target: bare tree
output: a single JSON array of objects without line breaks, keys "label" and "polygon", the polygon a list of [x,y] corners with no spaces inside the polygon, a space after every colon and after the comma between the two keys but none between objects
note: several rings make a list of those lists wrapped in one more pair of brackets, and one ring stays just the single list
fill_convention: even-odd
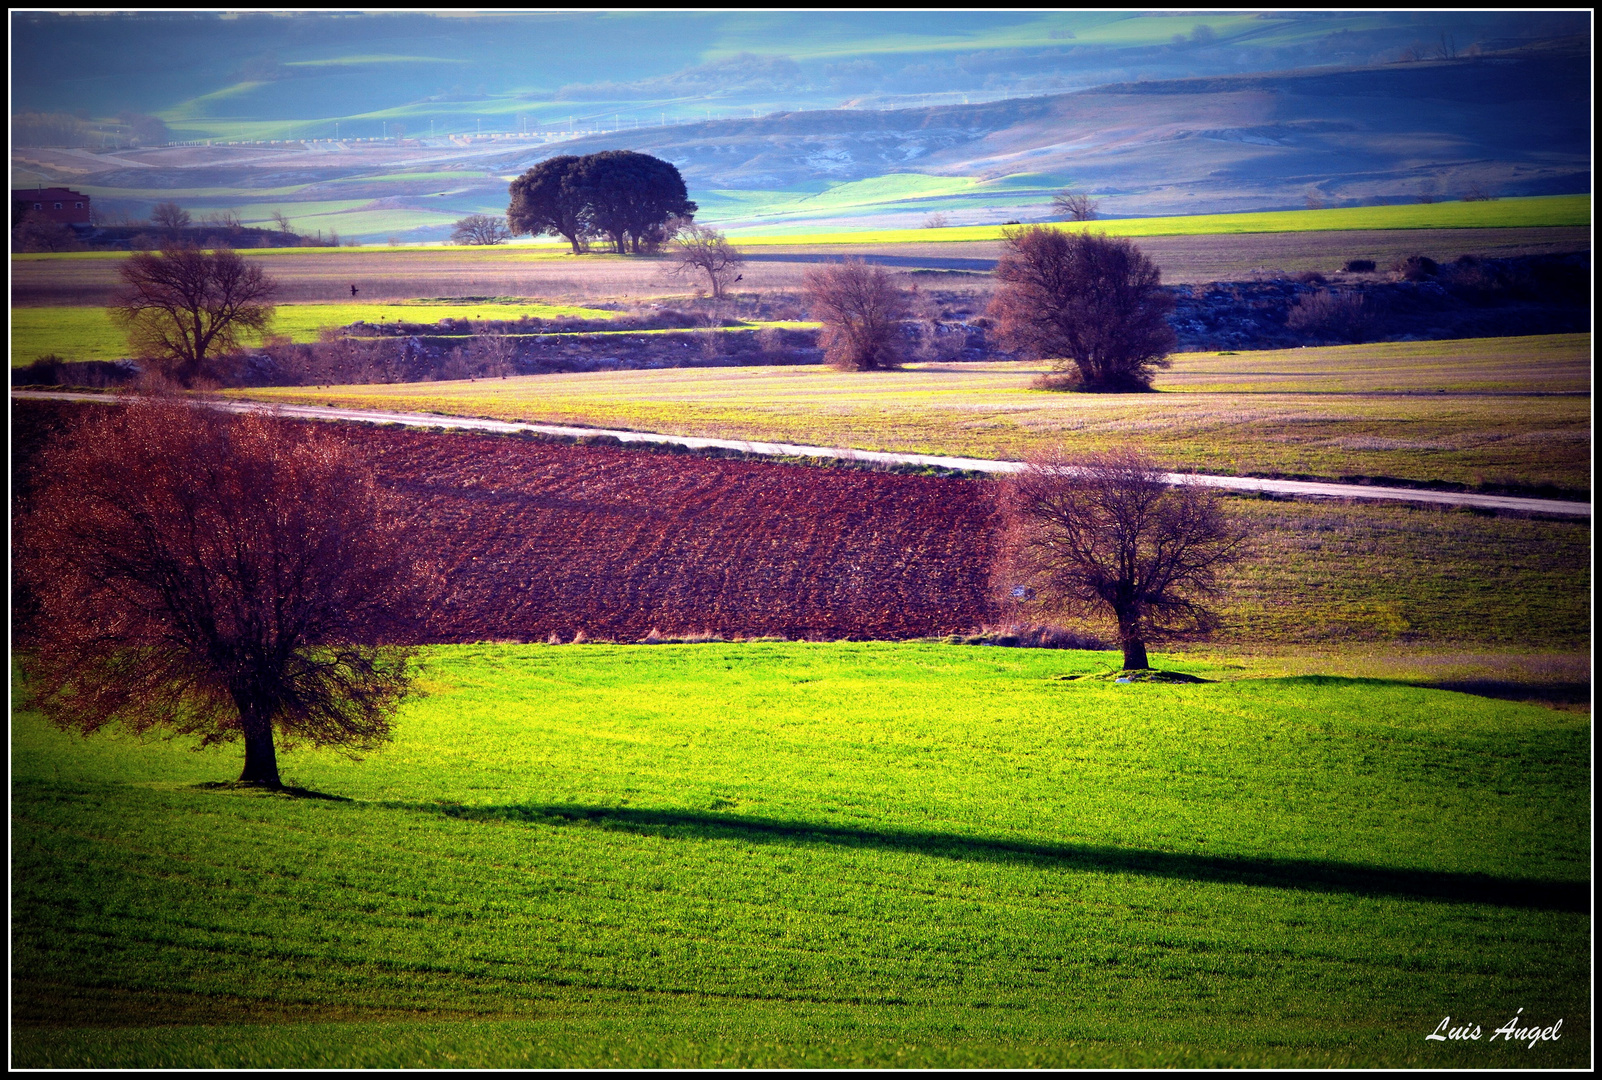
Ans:
[{"label": "bare tree", "polygon": [[513,236],[506,224],[505,218],[482,214],[475,214],[456,221],[450,241],[455,244],[482,246],[492,246],[504,243]]},{"label": "bare tree", "polygon": [[164,249],[160,254],[134,253],[118,268],[123,285],[114,295],[110,315],[126,331],[135,354],[169,364],[174,375],[184,380],[198,373],[208,356],[236,349],[244,333],[264,333],[275,312],[271,302],[277,286],[260,267],[225,247],[207,252],[188,246]]},{"label": "bare tree", "polygon": [[1095,220],[1097,216],[1097,205],[1088,194],[1065,188],[1053,197],[1052,206],[1054,213],[1066,220],[1079,221],[1088,221]]},{"label": "bare tree", "polygon": [[389,737],[389,715],[411,688],[407,648],[383,644],[399,634],[397,620],[421,611],[436,578],[412,545],[395,497],[376,486],[364,464],[330,432],[290,432],[259,414],[239,418],[171,400],[86,409],[76,424],[40,454],[30,501],[18,523],[17,568],[37,614],[19,629],[21,666],[31,701],[58,727],[87,734],[118,723],[138,733],[161,727],[213,744],[244,738],[242,782],[280,787],[275,738],[354,750],[376,746]]},{"label": "bare tree", "polygon": [[1370,305],[1361,293],[1343,290],[1320,289],[1316,292],[1304,294],[1297,299],[1287,313],[1287,327],[1292,330],[1356,343],[1364,341],[1373,330],[1374,314]]},{"label": "bare tree", "polygon": [[22,219],[12,229],[13,250],[23,252],[57,252],[77,250],[83,247],[70,225],[53,220],[41,211],[29,209]]},{"label": "bare tree", "polygon": [[474,335],[472,342],[472,355],[476,370],[488,377],[506,378],[513,373],[516,357],[515,340],[507,334],[481,330]]},{"label": "bare tree", "polygon": [[870,267],[857,258],[839,263],[807,270],[802,281],[812,316],[824,324],[820,339],[828,363],[841,369],[857,371],[882,370],[895,367],[901,359],[901,321],[907,312],[908,298],[881,267]]},{"label": "bare tree", "polygon": [[271,213],[271,218],[279,232],[290,235],[294,235],[291,223],[281,211],[276,209]]},{"label": "bare tree", "polygon": [[1225,518],[1214,491],[1191,485],[1170,486],[1154,463],[1135,453],[1125,452],[1090,457],[1075,465],[1060,458],[1038,459],[1009,483],[1003,503],[1008,529],[999,583],[1014,597],[1025,595],[1061,614],[1110,616],[1117,623],[1126,671],[1149,668],[1145,643],[1167,637],[1198,635],[1216,627],[1216,615],[1204,602],[1217,592],[1217,571],[1240,557],[1245,534]]},{"label": "bare tree", "polygon": [[1058,370],[1074,364],[1080,389],[1103,391],[1148,390],[1155,369],[1169,366],[1167,355],[1177,338],[1165,320],[1174,302],[1160,287],[1160,271],[1130,241],[1036,226],[1004,232],[1005,244],[996,272],[1000,285],[989,307],[1005,344],[1039,358],[1059,360]]},{"label": "bare tree", "polygon": [[704,274],[709,282],[713,299],[720,300],[724,298],[727,287],[739,276],[739,268],[744,262],[743,256],[719,230],[680,219],[670,222],[674,232],[671,271],[676,274]]},{"label": "bare tree", "polygon": [[152,224],[167,229],[174,234],[191,224],[192,219],[189,213],[173,201],[157,203],[152,211],[150,220]]}]

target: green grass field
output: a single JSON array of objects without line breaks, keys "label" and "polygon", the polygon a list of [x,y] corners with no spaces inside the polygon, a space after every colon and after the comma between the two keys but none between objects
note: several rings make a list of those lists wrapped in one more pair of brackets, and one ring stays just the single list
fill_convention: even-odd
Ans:
[{"label": "green grass field", "polygon": [[[457,245],[442,243],[417,243],[392,245],[377,243],[354,246],[306,246],[238,249],[238,253],[247,258],[271,258],[275,256],[299,256],[323,254],[345,255],[418,253],[437,256],[443,251],[466,260],[478,259],[519,261],[571,256],[565,239],[559,238],[520,238],[504,245]],[[13,253],[11,257],[15,263],[42,262],[119,261],[129,257],[129,251],[109,250],[41,253]],[[612,258],[627,258],[604,252],[590,252],[583,258],[596,261]]]},{"label": "green grass field", "polygon": [[[584,319],[612,319],[618,313],[572,305],[524,301],[485,303],[461,303],[421,300],[408,303],[296,304],[278,306],[271,333],[287,336],[294,342],[315,342],[323,328],[345,326],[360,320],[376,323],[384,321],[436,322],[444,318],[482,320],[515,320],[523,317],[551,319],[565,316]],[[127,335],[112,322],[106,308],[92,307],[12,307],[11,312],[11,366],[27,365],[43,355],[52,354],[66,360],[115,360],[128,356]]]},{"label": "green grass field", "polygon": [[[1215,638],[1236,648],[1344,646],[1367,642],[1476,651],[1512,648],[1559,650],[1583,655],[1590,647],[1590,521],[1545,521],[1376,502],[1277,501],[1242,497],[1225,500],[1226,509],[1249,533],[1247,558],[1223,574],[1225,589],[1219,608],[1224,621]],[[1096,627],[1106,640],[1116,640],[1115,627]]]},{"label": "green grass field", "polygon": [[1031,389],[1041,366],[1015,363],[915,364],[899,372],[843,373],[816,366],[660,370],[529,376],[493,382],[374,385],[325,389],[285,388],[236,392],[260,400],[390,409],[884,450],[1019,459],[1041,449],[1092,450],[1120,441],[1135,442],[1169,466],[1210,472],[1330,477],[1359,476],[1588,490],[1590,485],[1590,336],[1552,336],[1401,343],[1176,356],[1152,395],[1088,395]]},{"label": "green grass field", "polygon": [[[1412,229],[1503,228],[1542,226],[1589,226],[1592,217],[1589,195],[1564,195],[1481,201],[1101,220],[1079,224],[1057,223],[1052,227],[1130,237],[1326,231]],[[819,232],[803,225],[733,230],[730,235],[744,245],[835,244],[991,241],[1001,239],[1006,226],[990,225],[949,227],[938,229],[891,229]],[[970,188],[947,185],[911,185],[904,183],[886,188],[896,198],[882,209],[946,208],[922,201],[922,192],[943,195]],[[980,186],[970,179],[926,177],[930,181],[943,180],[960,181],[980,190]],[[887,176],[871,183],[891,181]],[[776,203],[782,210],[791,203]]]},{"label": "green grass field", "polygon": [[[1113,655],[901,643],[670,646],[460,646],[429,649],[422,664],[428,696],[402,709],[395,744],[359,762],[304,750],[283,755],[286,777],[322,797],[271,797],[203,786],[237,774],[239,753],[109,736],[83,742],[21,713],[13,728],[13,1065],[20,1067],[498,1065],[1042,1066],[1153,1065],[1584,1067],[1589,1063],[1588,718],[1374,679],[1257,676],[1250,666],[1163,662],[1221,683],[1161,686],[1059,678],[1109,669]],[[1495,1029],[1518,1011],[1562,1037],[1536,1046],[1425,1041],[1445,1015]]]}]

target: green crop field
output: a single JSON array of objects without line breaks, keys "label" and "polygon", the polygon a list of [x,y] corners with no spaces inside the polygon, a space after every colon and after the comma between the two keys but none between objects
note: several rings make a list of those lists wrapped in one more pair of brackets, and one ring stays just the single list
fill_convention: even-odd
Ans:
[{"label": "green crop field", "polygon": [[[1052,227],[1132,237],[1325,231],[1589,226],[1591,218],[1589,195],[1565,195],[1482,201],[1102,220],[1077,224],[1057,223]],[[891,229],[821,232],[804,225],[760,227],[730,231],[743,244],[834,244],[993,241],[1001,238],[1006,226],[986,225],[923,229]],[[884,189],[896,197],[881,208],[942,210],[947,207],[924,201],[919,192],[945,194],[969,188],[949,186],[919,186],[904,182]],[[747,192],[739,209],[746,214],[755,213],[755,196]],[[983,190],[971,179],[926,177],[928,181],[945,180]],[[773,204],[786,213],[805,205],[790,200]],[[870,182],[858,182],[850,187],[888,181],[889,177]]]},{"label": "green crop field", "polygon": [[[546,319],[569,317],[585,319],[612,319],[616,312],[576,306],[515,300],[491,303],[466,303],[446,301],[418,301],[398,303],[280,304],[270,331],[296,342],[315,342],[323,328],[346,326],[358,321],[377,323],[387,321],[436,322],[442,319],[515,320],[524,317]],[[40,357],[51,354],[72,361],[120,359],[128,355],[127,335],[113,323],[106,308],[94,307],[12,307],[11,312],[11,366],[27,365]]]},{"label": "green crop field", "polygon": [[[1226,500],[1227,512],[1248,532],[1247,558],[1224,573],[1217,641],[1237,648],[1344,646],[1363,641],[1473,651],[1515,648],[1551,650],[1583,655],[1590,645],[1591,526],[1589,520],[1535,520],[1381,502],[1278,501],[1237,496]],[[1095,627],[1108,640],[1116,640],[1115,626]]]},{"label": "green crop field", "polygon": [[[238,772],[237,748],[194,753],[175,741],[65,737],[24,712],[13,724],[13,1065],[25,1067],[542,1066],[1046,1066],[1149,1065],[1583,1067],[1589,1065],[1588,717],[1373,679],[1260,676],[1249,664],[1159,663],[1221,682],[1177,686],[1063,678],[1109,670],[1114,655],[923,644],[779,643],[682,646],[488,645],[430,648],[421,661],[426,696],[401,710],[395,743],[360,762],[300,749],[283,755],[284,774],[314,797],[267,796],[205,786]],[[1523,1021],[1560,1030],[1538,1046],[1426,1041],[1446,1015],[1493,1030],[1522,1009]]]},{"label": "green crop field", "polygon": [[1031,389],[1040,366],[1014,363],[914,364],[898,372],[843,373],[816,366],[661,370],[532,376],[487,382],[247,390],[238,394],[264,400],[569,423],[686,435],[782,441],[880,450],[1019,459],[1048,447],[1074,452],[1134,441],[1169,466],[1208,472],[1326,477],[1376,477],[1588,491],[1590,484],[1590,335],[1551,336],[1401,343],[1176,356],[1152,395],[1089,395]]},{"label": "green crop field", "polygon": [[[356,258],[368,258],[406,253],[427,255],[436,258],[443,254],[454,260],[520,261],[559,258],[569,255],[570,250],[564,238],[520,238],[504,245],[457,245],[438,243],[350,246],[306,246],[239,249],[238,254],[247,258],[298,257],[330,254]],[[129,251],[109,250],[43,253],[12,253],[13,264],[36,263],[121,261],[129,257]],[[586,253],[586,260],[604,261],[608,259],[609,252]]]}]

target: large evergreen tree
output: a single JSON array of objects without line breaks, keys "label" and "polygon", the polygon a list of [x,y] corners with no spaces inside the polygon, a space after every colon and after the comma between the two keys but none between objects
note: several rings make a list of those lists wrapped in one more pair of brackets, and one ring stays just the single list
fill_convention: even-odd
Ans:
[{"label": "large evergreen tree", "polygon": [[697,209],[678,170],[670,162],[633,151],[616,150],[580,157],[568,155],[547,160],[519,177],[510,187],[512,200],[507,217],[514,231],[566,235],[578,254],[581,235],[597,231],[609,237],[616,252],[649,250],[667,237],[665,227],[672,217],[690,218]]},{"label": "large evergreen tree", "polygon": [[575,255],[581,253],[581,237],[589,231],[588,202],[576,183],[578,167],[584,159],[574,155],[561,155],[547,160],[526,171],[509,185],[510,203],[506,219],[514,235],[522,233],[560,235],[569,239]]}]

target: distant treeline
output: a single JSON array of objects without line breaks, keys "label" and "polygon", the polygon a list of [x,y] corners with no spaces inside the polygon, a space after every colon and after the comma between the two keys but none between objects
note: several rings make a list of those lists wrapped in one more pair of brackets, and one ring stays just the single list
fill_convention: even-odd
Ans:
[{"label": "distant treeline", "polygon": [[61,112],[25,112],[12,115],[12,145],[28,147],[63,147],[157,145],[170,141],[170,134],[164,121],[154,116],[124,111],[117,118],[116,123],[92,121],[87,115]]}]

